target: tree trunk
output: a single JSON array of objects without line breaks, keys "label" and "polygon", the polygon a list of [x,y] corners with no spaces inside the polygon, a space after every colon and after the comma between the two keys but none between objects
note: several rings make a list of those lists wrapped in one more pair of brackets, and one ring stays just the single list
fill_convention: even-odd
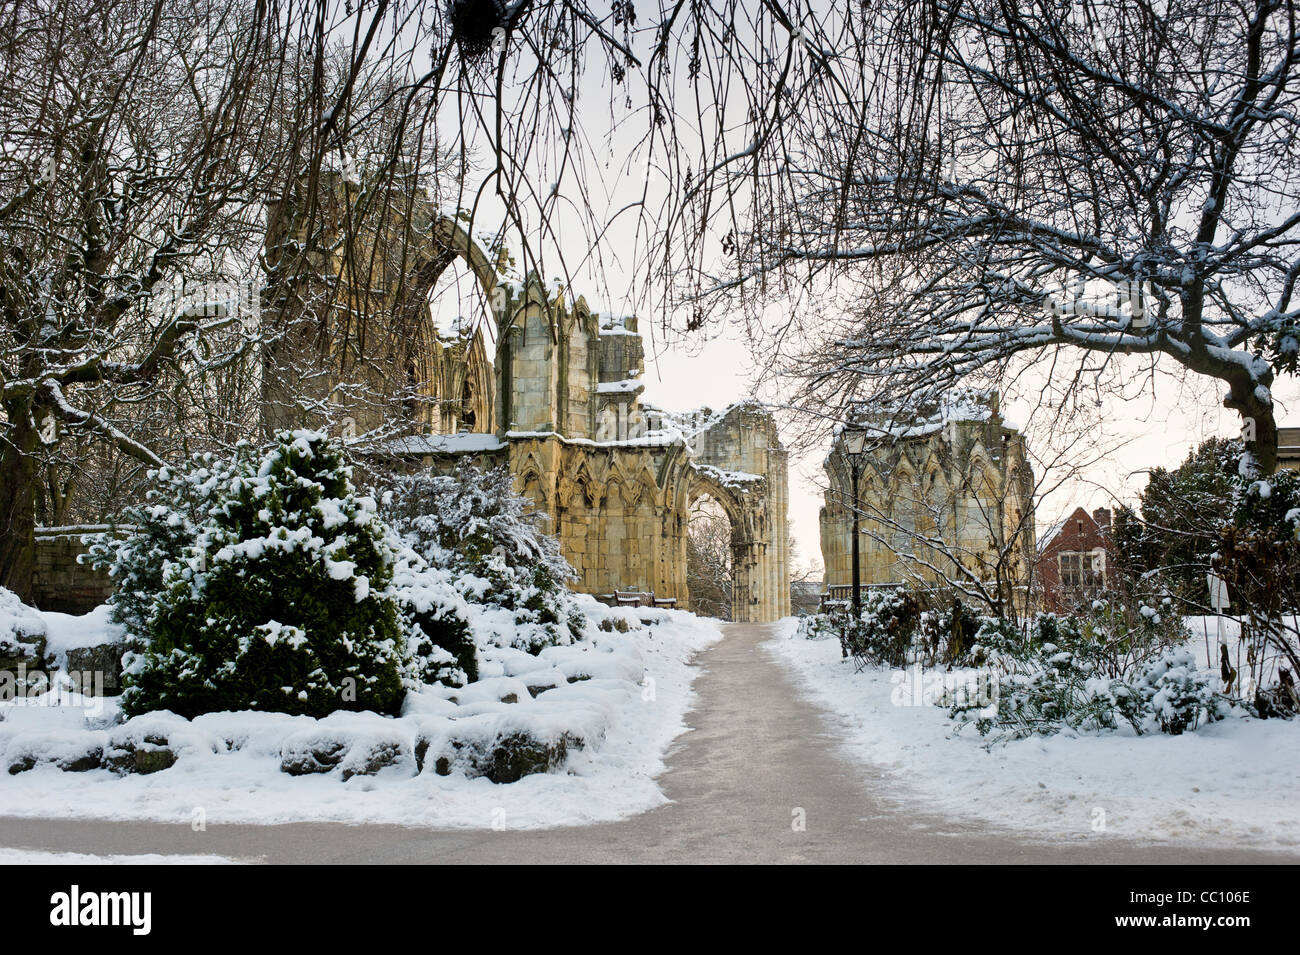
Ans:
[{"label": "tree trunk", "polygon": [[1279,435],[1272,407],[1268,406],[1256,414],[1256,440],[1248,445],[1259,463],[1261,476],[1273,475],[1277,467],[1278,443]]},{"label": "tree trunk", "polygon": [[1229,395],[1224,402],[1225,407],[1239,412],[1243,422],[1243,438],[1246,450],[1253,456],[1258,468],[1258,477],[1265,477],[1275,472],[1277,464],[1278,431],[1272,402],[1263,400],[1257,392],[1258,384],[1252,380],[1240,385],[1236,382],[1231,382]]},{"label": "tree trunk", "polygon": [[35,501],[34,496],[38,474],[36,450],[39,436],[31,425],[30,408],[24,406],[4,408],[10,424],[8,440],[0,441],[0,585],[14,592],[22,601],[29,603],[31,599],[34,558]]}]

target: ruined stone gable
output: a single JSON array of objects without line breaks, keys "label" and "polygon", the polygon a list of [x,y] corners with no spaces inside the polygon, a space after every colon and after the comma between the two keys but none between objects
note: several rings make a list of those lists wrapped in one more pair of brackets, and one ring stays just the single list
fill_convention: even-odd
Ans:
[{"label": "ruined stone gable", "polygon": [[[962,389],[945,396],[940,402],[904,413],[861,415],[851,426],[870,435],[860,465],[857,505],[860,527],[860,573],[863,586],[907,585],[924,589],[940,587],[948,580],[960,580],[973,589],[1011,589],[1004,596],[1022,607],[1031,575],[1034,550],[1033,477],[1022,434],[1001,417],[997,393]],[[828,484],[819,522],[827,586],[841,588],[851,586],[853,496],[850,464],[843,431],[834,443],[824,465]]]}]

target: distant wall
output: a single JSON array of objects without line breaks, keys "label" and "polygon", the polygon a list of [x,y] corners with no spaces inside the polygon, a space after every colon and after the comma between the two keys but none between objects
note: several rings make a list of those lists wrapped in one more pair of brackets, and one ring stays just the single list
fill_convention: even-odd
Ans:
[{"label": "distant wall", "polygon": [[107,572],[95,570],[88,565],[78,563],[77,558],[88,550],[81,540],[84,534],[106,530],[106,527],[75,526],[71,527],[43,527],[36,530],[33,584],[33,603],[41,610],[75,614],[85,613],[104,602],[113,591],[113,583]]}]

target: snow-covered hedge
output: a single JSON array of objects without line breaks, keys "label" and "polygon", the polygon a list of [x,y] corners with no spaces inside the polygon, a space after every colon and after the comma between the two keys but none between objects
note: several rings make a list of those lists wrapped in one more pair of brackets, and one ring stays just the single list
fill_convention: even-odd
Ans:
[{"label": "snow-covered hedge", "polygon": [[841,628],[825,613],[813,613],[799,617],[796,632],[798,638],[808,640],[818,640],[839,639]]},{"label": "snow-covered hedge", "polygon": [[1085,731],[1111,730],[1124,723],[1140,734],[1160,732],[1176,735],[1228,716],[1234,709],[1213,678],[1200,672],[1191,653],[1184,645],[1189,633],[1167,605],[1141,604],[1135,612],[1115,602],[1099,599],[1069,615],[1038,614],[1027,627],[1012,627],[1004,621],[984,620],[965,663],[993,669],[1000,677],[996,707],[954,706],[951,715],[961,722],[974,722],[981,733],[999,738],[1051,735],[1065,729]]},{"label": "snow-covered hedge", "polygon": [[1236,490],[1232,519],[1224,523],[1211,560],[1216,571],[1226,580],[1234,604],[1249,614],[1249,626],[1244,630],[1247,672],[1239,672],[1226,660],[1222,668],[1224,678],[1239,688],[1256,688],[1251,703],[1260,717],[1294,717],[1300,709],[1300,697],[1294,679],[1300,675],[1300,629],[1295,625],[1300,607],[1300,475],[1290,470],[1282,470],[1264,479],[1243,482]]},{"label": "snow-covered hedge", "polygon": [[498,609],[504,612],[484,616],[481,637],[492,644],[537,653],[546,646],[567,644],[580,635],[587,622],[566,585],[575,573],[559,551],[558,542],[545,531],[528,498],[514,492],[510,473],[502,467],[485,472],[466,462],[452,475],[418,474],[401,477],[383,497],[382,515],[428,565],[446,570],[457,591],[466,602]]},{"label": "snow-covered hedge", "polygon": [[849,610],[809,615],[801,620],[798,632],[805,639],[825,639],[832,636],[837,638],[846,657],[851,655],[881,666],[900,666],[906,663],[919,620],[919,611],[915,599],[907,591],[888,589],[866,589],[862,595],[861,613],[857,617]]},{"label": "snow-covered hedge", "polygon": [[970,665],[972,655],[978,654],[982,636],[987,630],[1016,629],[1009,622],[977,614],[971,606],[958,599],[944,602],[941,609],[924,611],[919,616],[916,634],[912,640],[913,648],[912,657],[928,664]]},{"label": "snow-covered hedge", "polygon": [[[329,777],[342,782],[377,775],[395,783],[421,775],[480,778],[501,784],[557,770],[577,753],[595,750],[618,721],[647,714],[644,648],[654,652],[672,644],[683,657],[707,635],[716,639],[716,628],[684,612],[637,607],[636,626],[599,626],[609,620],[625,622],[630,608],[606,608],[581,594],[573,599],[591,622],[578,640],[533,654],[513,647],[487,646],[481,654],[482,678],[463,686],[423,685],[407,691],[399,715],[339,711],[318,717],[270,711],[209,712],[188,718],[166,710],[130,716],[114,699],[82,696],[66,684],[44,694],[0,701],[0,777],[54,773],[51,786],[78,785],[60,774],[90,774],[87,781],[122,776],[153,776],[179,766],[178,787],[192,774],[205,772],[222,779],[238,778],[251,787],[272,785],[276,777]],[[659,639],[636,640],[628,632],[655,630]]]},{"label": "snow-covered hedge", "polygon": [[860,618],[850,618],[850,625],[842,638],[846,649],[851,653],[857,650],[879,665],[900,666],[905,664],[919,621],[919,610],[916,600],[906,590],[879,589],[868,591],[863,597]]},{"label": "snow-covered hedge", "polygon": [[153,485],[144,504],[125,507],[120,518],[130,532],[120,536],[109,533],[90,538],[89,558],[96,567],[107,570],[115,583],[110,602],[112,619],[142,647],[165,588],[165,578],[170,569],[186,560],[198,537],[199,527],[239,473],[252,467],[253,447],[243,442],[228,459],[209,453],[194,455],[184,467],[164,467],[150,473]]},{"label": "snow-covered hedge", "polygon": [[979,732],[1002,740],[1054,734],[1064,729],[1080,732],[1112,731],[1125,722],[1139,735],[1160,732],[1177,735],[1231,715],[1232,706],[1207,676],[1199,671],[1192,653],[1184,647],[1171,647],[1141,664],[1131,676],[1110,678],[1099,673],[1096,664],[1081,655],[1050,646],[1042,668],[1026,674],[1008,674],[999,682],[997,704],[985,707],[967,703],[953,707],[952,714],[959,722],[974,722]]}]

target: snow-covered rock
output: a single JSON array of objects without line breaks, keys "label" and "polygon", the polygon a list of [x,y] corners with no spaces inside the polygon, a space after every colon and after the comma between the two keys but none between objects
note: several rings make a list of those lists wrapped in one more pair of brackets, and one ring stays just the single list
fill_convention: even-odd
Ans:
[{"label": "snow-covered rock", "polygon": [[0,586],[0,669],[13,670],[22,667],[41,667],[45,666],[48,638],[48,626],[43,616],[36,610],[23,604],[13,592]]}]

